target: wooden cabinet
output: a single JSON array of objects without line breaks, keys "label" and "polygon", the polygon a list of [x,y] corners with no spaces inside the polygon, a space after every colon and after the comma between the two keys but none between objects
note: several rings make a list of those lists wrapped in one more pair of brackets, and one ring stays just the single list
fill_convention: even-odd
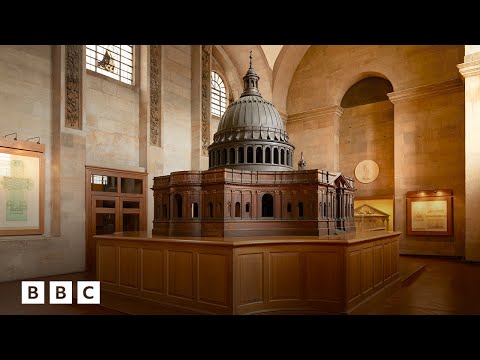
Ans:
[{"label": "wooden cabinet", "polygon": [[146,213],[147,205],[147,173],[127,171],[96,167],[86,166],[86,270],[93,273],[95,269],[95,244],[93,239],[94,235],[112,234],[116,232],[129,231],[145,231],[147,227],[147,217]]}]

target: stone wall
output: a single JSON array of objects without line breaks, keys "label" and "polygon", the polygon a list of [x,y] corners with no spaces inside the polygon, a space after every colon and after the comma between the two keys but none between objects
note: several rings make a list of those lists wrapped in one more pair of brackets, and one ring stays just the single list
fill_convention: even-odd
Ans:
[{"label": "stone wall", "polygon": [[0,236],[0,282],[14,279],[39,276],[70,271],[80,270],[79,263],[75,258],[77,254],[72,242],[61,237],[52,230],[52,206],[53,200],[51,183],[52,177],[52,51],[50,46],[21,46],[1,45],[0,50],[0,127],[2,131],[1,136],[13,132],[17,132],[19,140],[25,140],[30,137],[39,136],[41,144],[45,144],[45,190],[44,235],[10,236]]},{"label": "stone wall", "polygon": [[364,160],[373,160],[379,165],[379,174],[376,180],[370,183],[366,184],[356,181],[355,185],[357,190],[355,196],[378,196],[387,195],[391,197],[394,193],[394,159],[393,152],[394,148],[393,141],[394,116],[393,105],[389,100],[385,101],[373,103],[344,109],[343,114],[339,121],[340,143],[340,171],[347,176],[355,178],[355,169],[358,163]]},{"label": "stone wall", "polygon": [[86,123],[84,127],[86,138],[86,164],[91,165],[96,165],[113,168],[130,168],[139,166],[139,92],[137,86],[131,86],[87,70],[86,77],[86,93],[84,98],[86,114]]},{"label": "stone wall", "polygon": [[[349,176],[357,159],[357,151],[364,156],[378,155],[385,158],[380,165],[380,175],[384,168],[389,175],[370,184],[357,184],[359,195],[367,196],[394,191],[395,197],[395,230],[406,232],[405,205],[406,191],[421,189],[431,190],[438,188],[452,189],[454,193],[454,237],[408,237],[402,233],[399,250],[404,253],[433,254],[463,256],[465,239],[464,209],[465,193],[465,160],[464,137],[465,102],[463,86],[456,66],[463,62],[464,46],[445,45],[403,45],[311,46],[296,69],[288,92],[287,105],[288,116],[287,127],[292,143],[296,146],[295,164],[299,158],[301,148],[310,169],[317,167],[334,171],[342,170]],[[382,136],[389,132],[386,119],[391,114],[392,108],[364,117],[361,107],[344,110],[338,106],[347,90],[358,81],[369,76],[379,76],[387,79],[394,85],[389,97],[393,104],[393,143]],[[386,164],[392,156],[393,145],[393,169]],[[353,124],[359,128],[345,128]],[[392,175],[395,183],[392,188]]]},{"label": "stone wall", "polygon": [[168,174],[173,171],[187,170],[191,168],[191,64],[191,46],[185,45],[176,46],[167,44],[164,48],[164,57],[163,86],[164,92],[163,96],[164,108],[164,126],[162,127],[163,166],[163,174]]},{"label": "stone wall", "polygon": [[[149,130],[147,112],[149,98],[148,75],[148,51],[142,50],[143,58],[137,55],[138,75],[142,74],[145,87],[140,85],[141,75],[135,85],[129,86],[84,69],[81,64],[81,129],[72,129],[65,126],[65,48],[61,46],[0,46],[0,122],[3,135],[13,132],[18,132],[18,138],[24,140],[38,135],[45,147],[45,233],[41,235],[17,236],[0,236],[0,282],[4,281],[83,271],[85,262],[85,165],[91,165],[128,170],[149,172],[149,179],[178,170],[189,170],[191,165],[191,46],[162,46],[161,60],[160,146],[147,143]],[[150,207],[153,202],[153,195],[150,189],[146,197]]]}]

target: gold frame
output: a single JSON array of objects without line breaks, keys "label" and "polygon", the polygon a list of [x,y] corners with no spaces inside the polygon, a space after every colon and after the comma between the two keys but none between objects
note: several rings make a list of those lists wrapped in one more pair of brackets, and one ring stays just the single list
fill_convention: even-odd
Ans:
[{"label": "gold frame", "polygon": [[[0,153],[18,155],[33,158],[31,157],[39,158],[39,172],[38,176],[39,184],[39,189],[38,200],[39,212],[38,227],[31,229],[16,229],[12,230],[7,228],[3,229],[0,226],[0,236],[23,235],[39,235],[44,233],[44,209],[45,187],[44,180],[45,182],[45,158],[44,160],[45,145],[27,141],[4,139],[0,139]],[[0,206],[5,206],[5,203],[0,203]]]},{"label": "gold frame", "polygon": [[[406,201],[407,223],[407,235],[418,235],[441,236],[453,236],[453,208],[452,204],[453,196],[453,191],[449,189],[443,190],[413,191],[407,192]],[[418,231],[412,230],[412,202],[426,202],[429,201],[447,201],[447,231]]]}]

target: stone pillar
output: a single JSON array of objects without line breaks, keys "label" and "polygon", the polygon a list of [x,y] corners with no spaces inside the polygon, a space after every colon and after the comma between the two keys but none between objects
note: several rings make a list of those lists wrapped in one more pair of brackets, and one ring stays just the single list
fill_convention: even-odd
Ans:
[{"label": "stone pillar", "polygon": [[[459,70],[464,78],[465,88],[465,259],[468,261],[480,261],[480,222],[478,219],[478,204],[480,201],[480,149],[479,145],[480,121],[480,49],[474,48],[476,46],[466,46],[466,53],[464,63],[458,65]],[[472,54],[466,54],[470,50],[479,51]]]},{"label": "stone pillar", "polygon": [[138,45],[136,47],[138,54],[136,58],[138,64],[139,84],[139,165],[145,168],[148,173],[147,188],[147,231],[151,231],[153,227],[153,222],[154,204],[151,200],[153,193],[151,189],[153,185],[153,177],[163,175],[163,167],[164,163],[163,158],[162,140],[164,135],[162,131],[163,125],[163,116],[164,112],[163,105],[163,83],[162,79],[163,67],[163,47],[160,45]]},{"label": "stone pillar", "polygon": [[[457,78],[447,81],[399,90],[388,94],[389,99],[394,105],[394,190],[395,194],[394,213],[394,230],[401,231],[399,246],[400,254],[455,256],[463,256],[464,244],[464,201],[465,197],[463,181],[464,173],[463,143],[464,131],[464,98],[462,81]],[[453,190],[453,236],[407,235],[406,194],[410,191],[420,190],[447,189]]]},{"label": "stone pillar", "polygon": [[191,130],[192,141],[191,158],[192,170],[204,170],[209,169],[205,162],[205,154],[202,154],[202,95],[202,45],[192,45],[192,49],[191,53],[192,57],[191,62],[191,91],[192,95],[191,114]]}]

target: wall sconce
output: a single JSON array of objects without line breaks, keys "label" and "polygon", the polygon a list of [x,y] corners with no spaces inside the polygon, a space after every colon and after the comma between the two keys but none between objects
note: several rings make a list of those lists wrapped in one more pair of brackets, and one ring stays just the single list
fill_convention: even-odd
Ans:
[{"label": "wall sconce", "polygon": [[28,141],[32,139],[38,139],[37,144],[40,144],[40,137],[31,137],[33,138],[29,138],[25,141]]},{"label": "wall sconce", "polygon": [[8,134],[3,137],[7,138],[6,137],[14,134],[15,136],[13,140],[17,140],[17,133],[15,132]]}]

